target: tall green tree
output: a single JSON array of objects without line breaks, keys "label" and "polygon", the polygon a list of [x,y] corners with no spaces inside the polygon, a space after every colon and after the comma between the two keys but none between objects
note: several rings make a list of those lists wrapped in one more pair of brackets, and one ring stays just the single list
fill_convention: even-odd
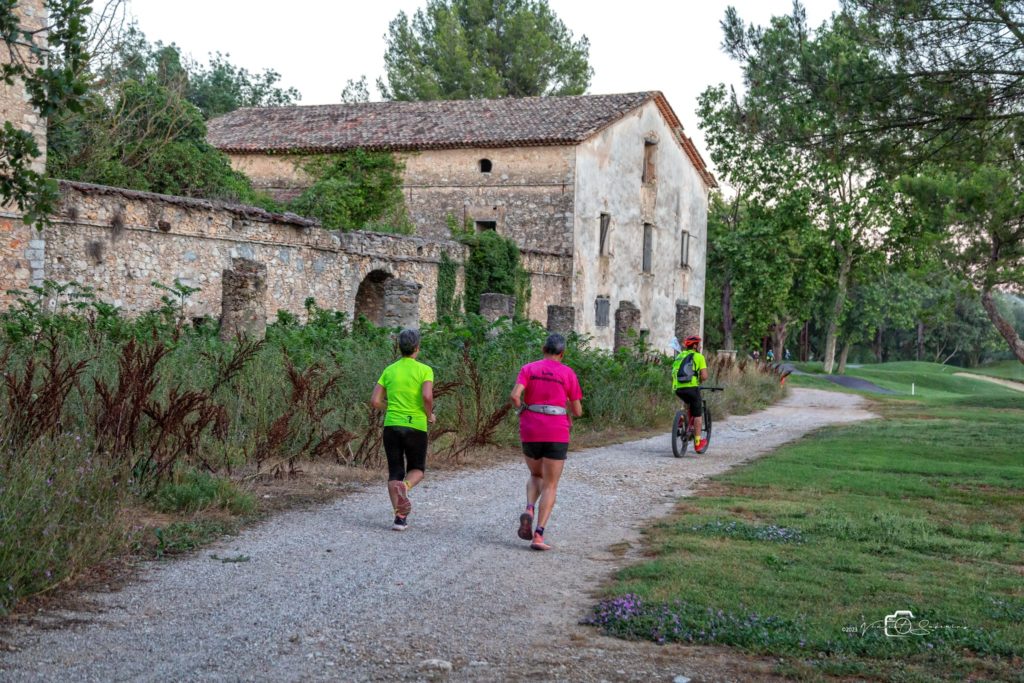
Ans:
[{"label": "tall green tree", "polygon": [[1024,2],[1005,0],[844,0],[841,21],[884,69],[867,73],[839,63],[834,73],[840,88],[861,93],[867,103],[859,125],[842,131],[846,144],[881,168],[907,177],[901,188],[918,201],[915,207],[931,219],[920,226],[943,231],[948,264],[965,274],[975,286],[988,317],[1017,359],[1024,363],[1024,341],[995,304],[995,293],[1006,287],[1024,288],[1024,232],[1020,219],[1019,184],[1024,161]]},{"label": "tall green tree", "polygon": [[273,69],[266,69],[256,74],[229,62],[230,55],[217,53],[210,56],[208,64],[192,64],[189,70],[188,87],[184,97],[199,108],[207,120],[243,107],[263,107],[288,105],[298,101],[300,94],[296,88],[279,86],[281,75]]},{"label": "tall green tree", "polygon": [[390,24],[386,38],[385,64],[386,80],[378,79],[378,88],[385,99],[413,100],[462,99],[583,94],[589,85],[592,73],[589,63],[589,43],[585,35],[575,40],[571,32],[551,10],[546,0],[429,0],[426,7],[416,11],[412,18],[401,11]]},{"label": "tall green tree", "polygon": [[[206,142],[206,118],[243,106],[265,106],[290,103],[299,93],[278,87],[279,74],[269,69],[258,75],[231,64],[225,55],[215,54],[208,65],[199,65],[182,55],[177,46],[149,42],[137,27],[129,23],[123,30],[93,31],[92,36],[103,36],[102,44],[96,44],[97,58],[76,64],[80,76],[92,86],[79,109],[56,109],[49,118],[47,170],[50,176],[162,193],[257,203],[272,208],[266,199],[255,194],[247,178],[232,169],[226,156]],[[118,15],[106,13],[100,19],[116,22]]]},{"label": "tall green tree", "polygon": [[788,177],[784,182],[745,162],[742,167],[754,169],[747,182],[761,186],[761,195],[796,188],[807,193],[811,215],[829,243],[834,263],[833,299],[827,313],[823,363],[826,373],[833,370],[840,325],[852,278],[859,262],[891,232],[894,189],[890,178],[854,154],[843,131],[860,125],[861,113],[870,103],[863,95],[835,80],[837,66],[869,76],[884,68],[857,40],[845,24],[837,21],[812,31],[802,7],[796,3],[791,16],[775,17],[767,27],[747,25],[731,7],[723,22],[725,51],[741,63],[746,94],[742,101],[733,96],[731,105],[733,125],[751,143],[723,153],[735,155],[753,147],[761,157],[785,158]]},{"label": "tall green tree", "polygon": [[[91,10],[89,0],[46,0],[47,24],[43,28],[25,27],[17,0],[0,0],[0,28],[6,53],[0,65],[0,78],[6,86],[12,86],[18,81],[24,84],[29,103],[45,118],[60,111],[79,110],[87,85],[81,75],[83,63],[87,61],[87,18]],[[56,203],[57,191],[55,184],[33,169],[31,164],[42,154],[32,133],[17,128],[9,121],[5,121],[0,133],[0,204],[13,203],[21,212],[26,223],[45,224]],[[46,48],[42,47],[36,34],[46,31]]]}]

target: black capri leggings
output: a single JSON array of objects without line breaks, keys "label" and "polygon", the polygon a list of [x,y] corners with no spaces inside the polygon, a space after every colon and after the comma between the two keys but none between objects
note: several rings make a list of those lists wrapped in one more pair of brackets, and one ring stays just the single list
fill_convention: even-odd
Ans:
[{"label": "black capri leggings", "polygon": [[404,480],[408,470],[416,470],[425,471],[425,464],[428,446],[428,437],[427,432],[408,427],[394,426],[384,426],[383,431],[383,444],[388,463],[389,473],[389,480]]}]

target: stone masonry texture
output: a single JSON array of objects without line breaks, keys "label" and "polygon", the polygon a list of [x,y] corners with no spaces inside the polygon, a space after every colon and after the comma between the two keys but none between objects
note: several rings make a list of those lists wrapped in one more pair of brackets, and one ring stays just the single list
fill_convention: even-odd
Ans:
[{"label": "stone masonry texture", "polygon": [[616,351],[622,348],[628,348],[635,342],[635,338],[640,329],[641,312],[631,301],[621,301],[615,313],[614,347]]},{"label": "stone masonry texture", "polygon": [[[0,83],[0,116],[3,121],[8,121],[17,129],[32,133],[41,152],[32,164],[32,169],[40,173],[45,172],[46,153],[46,121],[31,105],[23,83],[16,78],[12,84]],[[47,32],[42,30],[46,25],[47,18],[43,0],[19,0],[13,9],[21,28],[34,33],[33,40],[36,46],[45,49],[47,45]],[[23,60],[32,68],[38,65],[38,61],[25,44],[12,47],[6,44],[4,49],[0,51],[0,63],[10,63],[11,57],[10,48],[17,52],[19,59]]]},{"label": "stone masonry texture", "polygon": [[686,337],[701,334],[701,315],[702,311],[700,307],[690,305],[682,301],[676,301],[676,313],[675,334],[678,340],[682,341]]},{"label": "stone masonry texture", "polygon": [[[356,314],[356,291],[371,274],[382,281],[396,279],[422,287],[417,292],[419,320],[435,320],[437,269],[443,252],[456,262],[465,262],[466,248],[455,241],[365,232],[339,234],[324,230],[311,221],[289,214],[271,214],[259,209],[77,183],[61,182],[61,210],[50,227],[39,233],[12,214],[0,215],[0,291],[25,288],[43,277],[61,283],[73,281],[96,288],[98,297],[132,315],[159,307],[161,292],[152,283],[172,284],[176,280],[200,290],[188,300],[185,314],[190,317],[221,316],[223,272],[234,269],[234,259],[243,258],[259,263],[266,269],[265,307],[271,322],[279,309],[304,317],[306,298],[313,297],[320,306]],[[462,269],[457,272],[457,291],[463,291]]]},{"label": "stone masonry texture", "polygon": [[480,297],[479,311],[480,315],[492,323],[502,317],[511,319],[514,315],[516,303],[516,298],[512,296],[495,293],[482,293]]},{"label": "stone masonry texture", "polygon": [[264,264],[245,258],[234,258],[232,269],[225,270],[222,275],[222,308],[220,338],[227,341],[240,335],[253,340],[263,339],[266,331],[266,277],[267,269]]},{"label": "stone masonry texture", "polygon": [[548,332],[555,333],[567,334],[575,330],[575,307],[569,306],[549,305],[547,308],[547,328]]}]

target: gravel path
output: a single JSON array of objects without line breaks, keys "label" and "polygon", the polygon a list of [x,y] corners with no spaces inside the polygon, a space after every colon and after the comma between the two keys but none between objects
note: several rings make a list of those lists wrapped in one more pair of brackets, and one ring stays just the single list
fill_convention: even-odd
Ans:
[{"label": "gravel path", "polygon": [[[796,388],[789,399],[765,411],[717,423],[708,454],[679,460],[672,458],[668,435],[570,454],[548,533],[554,552],[534,553],[514,534],[525,483],[525,468],[520,462],[430,480],[415,490],[411,528],[403,534],[389,531],[389,506],[383,486],[372,487],[316,509],[285,513],[189,558],[151,565],[122,591],[92,596],[96,611],[51,615],[54,628],[19,626],[7,634],[16,651],[0,653],[0,679],[7,681],[184,681],[413,680],[446,676],[451,680],[671,680],[676,673],[698,680],[741,680],[753,675],[757,661],[736,668],[727,649],[626,644],[599,636],[576,624],[593,602],[592,592],[619,566],[635,560],[635,552],[615,555],[608,547],[638,538],[640,526],[670,511],[677,498],[691,493],[700,480],[763,454],[822,425],[871,418],[859,396]],[[250,561],[227,563],[212,558],[248,557]]]},{"label": "gravel path", "polygon": [[1024,383],[1017,381],[989,376],[963,372],[955,372],[954,376],[971,378],[997,384],[1015,390],[1024,392]]}]

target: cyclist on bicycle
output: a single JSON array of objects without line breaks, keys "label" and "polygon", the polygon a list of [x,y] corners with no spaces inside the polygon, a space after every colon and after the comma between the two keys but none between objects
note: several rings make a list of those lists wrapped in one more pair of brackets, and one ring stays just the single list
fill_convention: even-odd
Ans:
[{"label": "cyclist on bicycle", "polygon": [[688,336],[683,343],[683,349],[675,358],[672,371],[673,389],[678,397],[688,406],[689,412],[693,419],[695,449],[700,452],[706,445],[706,440],[701,438],[702,414],[702,405],[700,392],[698,387],[701,382],[707,381],[708,375],[706,359],[700,352],[701,337],[697,336]]}]

